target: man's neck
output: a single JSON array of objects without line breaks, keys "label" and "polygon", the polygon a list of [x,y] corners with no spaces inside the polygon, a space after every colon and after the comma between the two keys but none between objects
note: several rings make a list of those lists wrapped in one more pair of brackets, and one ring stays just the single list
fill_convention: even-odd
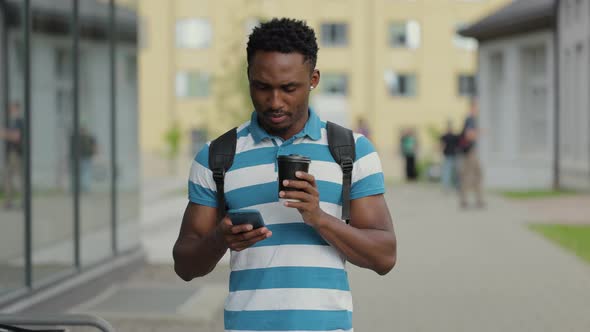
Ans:
[{"label": "man's neck", "polygon": [[[290,128],[288,128],[286,132],[275,135],[281,138],[286,141],[287,140],[291,138],[304,129],[306,124],[309,120],[310,116],[309,111],[309,109],[305,114],[300,123],[293,124]],[[262,128],[270,134],[274,134],[266,128]]]}]

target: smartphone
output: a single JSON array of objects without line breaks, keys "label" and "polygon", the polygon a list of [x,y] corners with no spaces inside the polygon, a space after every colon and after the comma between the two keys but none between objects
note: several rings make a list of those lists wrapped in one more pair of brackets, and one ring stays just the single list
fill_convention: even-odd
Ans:
[{"label": "smartphone", "polygon": [[234,210],[229,210],[227,214],[231,221],[233,225],[237,225],[250,224],[252,225],[254,229],[260,228],[265,226],[262,216],[258,210],[250,209],[238,209]]}]

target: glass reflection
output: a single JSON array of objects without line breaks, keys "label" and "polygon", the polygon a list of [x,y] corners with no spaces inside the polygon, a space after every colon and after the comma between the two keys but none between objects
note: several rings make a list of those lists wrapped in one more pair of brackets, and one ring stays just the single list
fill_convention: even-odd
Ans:
[{"label": "glass reflection", "polygon": [[83,265],[88,265],[105,259],[112,255],[111,197],[111,105],[109,46],[110,31],[108,2],[98,2],[94,0],[79,0],[80,9],[80,58],[79,112],[80,124],[78,135],[78,157],[80,193],[81,242],[81,260]]},{"label": "glass reflection", "polygon": [[138,246],[140,242],[139,233],[139,198],[140,172],[139,158],[137,96],[138,91],[137,84],[137,58],[138,46],[137,42],[138,20],[133,2],[127,1],[116,1],[117,38],[116,67],[116,125],[117,147],[116,151],[117,169],[117,247],[121,252]]},{"label": "glass reflection", "polygon": [[24,162],[23,157],[24,113],[23,86],[24,82],[23,45],[22,7],[14,3],[9,3],[4,6],[0,6],[0,38],[2,45],[0,49],[0,201],[0,295],[25,286],[25,247],[24,243],[25,221],[23,208],[24,194]]},{"label": "glass reflection", "polygon": [[31,77],[31,163],[33,246],[33,282],[37,283],[49,277],[55,277],[71,270],[74,266],[73,171],[71,160],[71,134],[73,130],[73,72],[72,31],[71,24],[72,0],[32,0]]}]

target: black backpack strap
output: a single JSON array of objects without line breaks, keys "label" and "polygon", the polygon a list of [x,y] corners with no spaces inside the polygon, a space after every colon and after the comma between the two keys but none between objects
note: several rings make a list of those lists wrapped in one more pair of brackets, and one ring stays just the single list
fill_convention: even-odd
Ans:
[{"label": "black backpack strap", "polygon": [[211,143],[209,147],[209,167],[213,174],[213,178],[216,184],[217,196],[217,216],[219,221],[225,216],[226,210],[226,206],[224,192],[224,179],[226,171],[232,166],[235,154],[237,142],[237,128],[233,128],[213,141]]},{"label": "black backpack strap", "polygon": [[342,219],[348,223],[350,219],[350,196],[353,164],[356,157],[355,152],[355,142],[352,130],[343,127],[331,122],[327,122],[326,126],[329,149],[334,159],[340,166],[343,172],[342,191]]}]

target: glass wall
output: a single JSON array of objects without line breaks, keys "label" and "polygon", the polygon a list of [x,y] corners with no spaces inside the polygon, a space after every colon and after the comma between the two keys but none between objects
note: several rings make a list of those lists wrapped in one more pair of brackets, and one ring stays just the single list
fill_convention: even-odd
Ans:
[{"label": "glass wall", "polygon": [[135,15],[131,10],[127,9],[115,1],[118,9],[116,13],[117,25],[116,51],[115,55],[116,63],[115,121],[116,125],[116,180],[116,217],[117,223],[116,238],[117,250],[124,251],[138,246],[140,242],[139,233],[139,224],[136,222],[139,218],[140,162],[139,150],[138,105],[137,97],[138,93],[138,79],[137,42],[138,38],[137,29],[132,19]]},{"label": "glass wall", "polygon": [[23,28],[22,9],[15,8],[10,14],[13,20],[9,20],[7,15],[0,15],[0,73],[1,77],[0,86],[0,218],[0,272],[0,296],[25,286],[25,216],[23,207],[24,197],[24,183],[23,138],[24,130],[23,126],[24,118],[23,108],[24,104],[23,91],[24,64],[22,60],[23,46]]},{"label": "glass wall", "polygon": [[[70,272],[74,269],[74,223],[73,168],[70,147],[74,125],[73,92],[73,56],[72,43],[73,29],[70,21],[55,19],[34,13],[31,17],[32,26],[30,43],[31,57],[31,97],[30,101],[31,155],[31,205],[33,265],[33,281],[37,283],[48,278]],[[66,12],[72,12],[73,6],[72,0],[52,1]],[[31,4],[32,8],[45,8],[47,0],[32,0]]]},{"label": "glass wall", "polygon": [[[79,196],[81,227],[81,260],[83,265],[95,263],[112,255],[112,231],[111,214],[104,212],[112,210],[111,175],[112,153],[111,146],[111,108],[110,53],[110,44],[111,30],[108,25],[108,6],[101,6],[97,8],[95,0],[79,0],[80,21],[79,68],[80,72],[79,97],[79,128],[77,140],[78,144]],[[93,15],[97,15],[100,20],[89,20]]]},{"label": "glass wall", "polygon": [[0,144],[0,175],[2,182],[0,195],[0,305],[17,296],[23,296],[49,283],[59,282],[139,245],[138,219],[139,215],[139,177],[137,93],[137,18],[135,12],[117,5],[114,0],[5,0],[0,2]]}]

